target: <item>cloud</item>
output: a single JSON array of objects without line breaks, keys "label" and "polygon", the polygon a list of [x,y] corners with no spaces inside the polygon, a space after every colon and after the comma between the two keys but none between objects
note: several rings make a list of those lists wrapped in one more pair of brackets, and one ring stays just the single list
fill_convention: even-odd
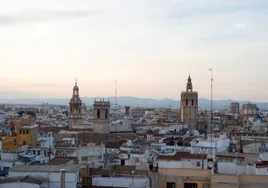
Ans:
[{"label": "cloud", "polygon": [[61,86],[63,85],[55,84],[32,84],[29,86],[34,87],[56,87]]},{"label": "cloud", "polygon": [[73,19],[77,18],[86,17],[96,16],[98,13],[98,12],[91,10],[76,10],[74,11],[57,12],[53,11],[43,11],[27,12],[11,14],[0,14],[0,25],[4,25],[17,24],[33,22],[50,21],[55,21],[61,19]]},{"label": "cloud", "polygon": [[[61,0],[26,0],[22,1],[16,0],[3,1],[0,7],[0,22],[6,25],[0,29],[1,53],[0,61],[5,65],[3,75],[9,76],[9,70],[14,70],[12,77],[25,77],[30,75],[36,78],[36,83],[55,83],[72,84],[74,74],[86,82],[82,88],[84,95],[110,95],[113,91],[113,83],[110,90],[110,80],[117,79],[119,83],[126,82],[125,86],[120,86],[120,94],[129,95],[135,90],[139,91],[140,95],[147,96],[151,95],[149,87],[155,92],[164,97],[177,97],[181,87],[185,87],[184,80],[190,70],[195,80],[195,87],[204,97],[207,93],[206,81],[209,89],[209,80],[198,75],[205,75],[209,67],[213,67],[217,76],[216,81],[234,88],[245,87],[242,83],[247,83],[247,78],[242,75],[250,75],[250,80],[257,80],[256,74],[263,76],[260,80],[264,80],[267,68],[266,56],[268,36],[267,13],[266,1],[259,2],[251,0],[196,0],[168,0],[86,0],[65,1]],[[34,91],[47,90],[60,93],[64,95],[69,92],[69,85],[66,90],[44,84],[35,84],[29,89]],[[10,87],[27,89],[16,85],[23,84],[28,86],[32,83],[31,79],[24,82],[14,79],[14,83],[7,85],[4,89]],[[254,90],[268,90],[257,85],[253,85]],[[219,88],[218,95],[229,95],[224,91]],[[232,78],[236,74],[244,79],[241,80]],[[177,88],[178,92],[172,92],[171,88]],[[25,23],[24,25],[14,26],[19,23]],[[11,1],[10,6],[4,6]],[[252,67],[252,62],[258,65]],[[230,80],[226,80],[227,73]],[[58,76],[59,69],[62,75]],[[47,72],[51,74],[47,78]],[[13,69],[20,66],[18,70]]]}]

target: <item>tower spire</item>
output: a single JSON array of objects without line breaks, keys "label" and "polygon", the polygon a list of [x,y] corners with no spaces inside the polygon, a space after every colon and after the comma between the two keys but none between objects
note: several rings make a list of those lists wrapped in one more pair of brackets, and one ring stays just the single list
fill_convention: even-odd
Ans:
[{"label": "tower spire", "polygon": [[75,85],[77,85],[77,76],[75,79]]},{"label": "tower spire", "polygon": [[186,91],[188,92],[189,91],[193,91],[193,86],[192,85],[190,73],[189,74],[189,75],[186,87]]}]

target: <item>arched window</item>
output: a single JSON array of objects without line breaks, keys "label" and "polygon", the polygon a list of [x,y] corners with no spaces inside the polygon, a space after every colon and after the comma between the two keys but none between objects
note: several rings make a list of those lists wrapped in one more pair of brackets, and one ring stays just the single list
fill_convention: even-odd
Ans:
[{"label": "arched window", "polygon": [[105,119],[108,119],[108,110],[106,108],[105,115]]},{"label": "arched window", "polygon": [[97,119],[100,119],[100,109],[98,109],[97,112]]},{"label": "arched window", "polygon": [[192,98],[192,106],[194,106],[194,100]]},{"label": "arched window", "polygon": [[186,99],[186,106],[188,106],[188,99]]}]

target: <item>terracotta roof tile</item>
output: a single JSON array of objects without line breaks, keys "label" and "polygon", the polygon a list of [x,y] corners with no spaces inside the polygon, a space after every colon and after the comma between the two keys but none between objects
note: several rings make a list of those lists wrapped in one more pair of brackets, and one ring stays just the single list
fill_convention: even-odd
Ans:
[{"label": "terracotta roof tile", "polygon": [[254,163],[256,164],[256,168],[267,167],[268,165],[268,161],[260,161],[262,162],[258,162]]},{"label": "terracotta roof tile", "polygon": [[121,143],[117,142],[107,142],[105,146],[105,148],[119,148],[121,145]]},{"label": "terracotta roof tile", "polygon": [[50,164],[53,165],[61,165],[69,162],[73,160],[74,160],[74,163],[77,159],[77,157],[56,157],[50,161]]},{"label": "terracotta roof tile", "polygon": [[207,154],[193,154],[189,152],[178,152],[174,155],[160,155],[158,156],[158,160],[175,160],[190,159],[203,159],[201,158],[205,159],[207,158]]}]

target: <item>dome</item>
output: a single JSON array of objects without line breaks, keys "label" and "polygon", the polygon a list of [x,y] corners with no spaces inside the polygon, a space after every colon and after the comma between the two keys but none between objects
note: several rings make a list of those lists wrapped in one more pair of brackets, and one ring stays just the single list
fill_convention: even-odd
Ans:
[{"label": "dome", "polygon": [[79,90],[79,88],[76,84],[73,88],[73,90]]}]

